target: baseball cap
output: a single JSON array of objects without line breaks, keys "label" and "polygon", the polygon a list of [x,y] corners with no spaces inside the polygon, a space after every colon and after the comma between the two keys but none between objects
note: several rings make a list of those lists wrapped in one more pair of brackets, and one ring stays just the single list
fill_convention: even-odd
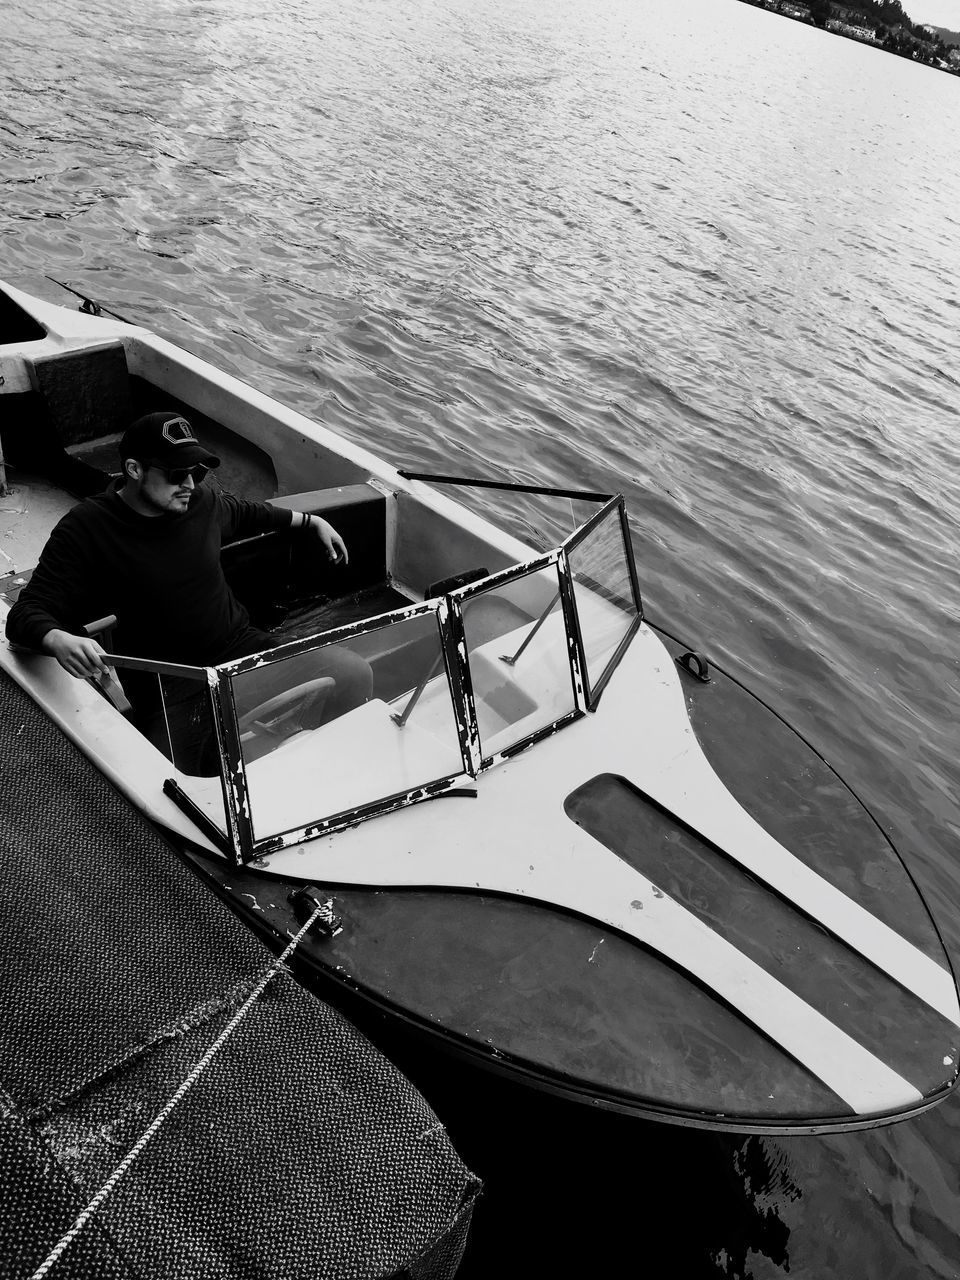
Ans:
[{"label": "baseball cap", "polygon": [[188,420],[173,410],[146,414],[137,419],[126,429],[118,444],[121,464],[128,458],[133,458],[145,464],[170,468],[184,466],[188,467],[201,463],[212,469],[220,465],[220,459],[212,454],[199,443]]}]

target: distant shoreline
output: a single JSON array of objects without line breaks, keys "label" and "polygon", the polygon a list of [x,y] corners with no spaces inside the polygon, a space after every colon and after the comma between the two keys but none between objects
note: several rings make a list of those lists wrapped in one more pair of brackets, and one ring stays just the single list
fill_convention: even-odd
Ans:
[{"label": "distant shoreline", "polygon": [[[938,29],[913,23],[903,11],[898,0],[867,0],[860,4],[841,5],[825,0],[742,0],[742,2],[828,31],[832,33],[955,75],[960,75],[960,34],[954,42],[943,40]],[[944,35],[950,37],[956,34],[944,30]]]}]

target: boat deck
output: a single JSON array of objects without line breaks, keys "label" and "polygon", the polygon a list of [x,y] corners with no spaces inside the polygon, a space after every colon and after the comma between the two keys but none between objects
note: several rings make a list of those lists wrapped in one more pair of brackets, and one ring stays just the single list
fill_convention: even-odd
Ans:
[{"label": "boat deck", "polygon": [[41,477],[7,469],[7,492],[0,497],[0,574],[32,568],[37,562],[49,531],[77,500]]}]

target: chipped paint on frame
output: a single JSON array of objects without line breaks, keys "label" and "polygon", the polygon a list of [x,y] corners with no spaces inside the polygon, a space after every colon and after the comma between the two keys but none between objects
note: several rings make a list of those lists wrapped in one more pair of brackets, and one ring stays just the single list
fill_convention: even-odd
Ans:
[{"label": "chipped paint on frame", "polygon": [[231,678],[217,668],[217,679],[210,689],[210,703],[220,764],[220,778],[227,825],[235,862],[248,863],[254,858],[256,851],[246,773],[242,752]]},{"label": "chipped paint on frame", "polygon": [[459,601],[453,597],[446,597],[441,603],[437,616],[460,747],[465,773],[475,779],[482,765],[482,752],[462,610]]},{"label": "chipped paint on frame", "polygon": [[569,662],[573,681],[576,707],[580,710],[588,704],[589,692],[586,686],[586,663],[582,634],[573,586],[573,579],[565,547],[560,553],[557,566],[561,601],[565,620],[565,627]]},{"label": "chipped paint on frame", "polygon": [[221,675],[230,677],[279,662],[294,656],[320,648],[330,644],[345,642],[359,635],[379,630],[414,617],[437,612],[441,600],[428,600],[410,606],[296,640],[219,665],[216,669]]},{"label": "chipped paint on frame", "polygon": [[366,805],[347,810],[324,819],[268,837],[256,843],[254,855],[258,858],[313,839],[334,834],[359,825],[371,817],[380,816],[417,803],[445,796],[475,798],[478,794],[475,786],[464,785],[465,775],[455,775],[450,777],[431,782]]}]

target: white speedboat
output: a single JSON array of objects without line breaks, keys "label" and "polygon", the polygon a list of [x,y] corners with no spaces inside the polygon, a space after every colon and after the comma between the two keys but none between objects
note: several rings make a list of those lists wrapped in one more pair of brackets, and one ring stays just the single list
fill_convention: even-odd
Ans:
[{"label": "white speedboat", "polygon": [[[960,1018],[956,982],[937,930],[904,864],[875,821],[816,752],[746,690],[645,621],[622,497],[502,485],[547,499],[575,499],[583,521],[548,547],[530,548],[458,503],[467,479],[406,473],[138,326],[61,307],[7,287],[0,292],[0,412],[13,490],[6,517],[20,560],[0,581],[0,621],[16,598],[56,517],[74,500],[61,490],[136,414],[170,407],[189,417],[202,441],[223,458],[219,481],[240,494],[323,515],[343,533],[352,555],[335,595],[317,596],[316,563],[288,536],[274,533],[225,549],[227,576],[256,619],[273,619],[276,648],[214,668],[186,668],[110,652],[120,683],[131,668],[195,683],[204,695],[217,772],[206,777],[177,768],[178,742],[163,754],[140,734],[105,688],[71,678],[49,657],[0,645],[3,667],[252,927],[276,944],[295,932],[312,902],[329,902],[328,925],[300,953],[323,990],[419,1042],[534,1087],[628,1114],[726,1130],[778,1133],[853,1129],[907,1118],[942,1100],[956,1084]],[[334,719],[323,716],[331,681],[309,674],[327,645],[362,653],[374,670],[373,698]]]}]

